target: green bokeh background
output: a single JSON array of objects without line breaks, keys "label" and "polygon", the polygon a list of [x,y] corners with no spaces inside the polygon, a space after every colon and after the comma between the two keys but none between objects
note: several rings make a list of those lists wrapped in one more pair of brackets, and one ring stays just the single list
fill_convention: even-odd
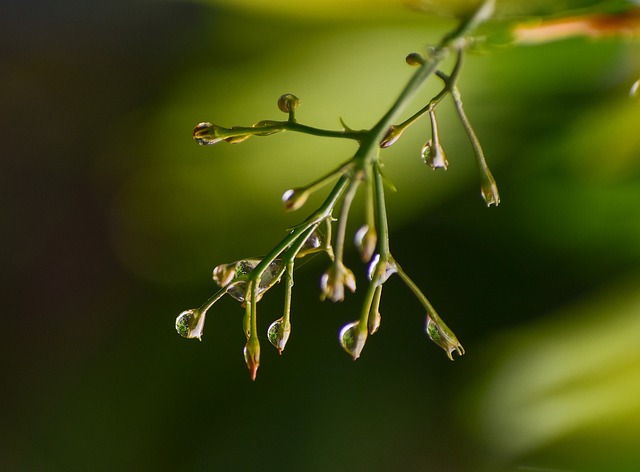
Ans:
[{"label": "green bokeh background", "polygon": [[[574,39],[532,47],[498,47],[469,57],[459,86],[501,191],[502,205],[487,210],[481,200],[471,150],[447,100],[439,111],[441,134],[450,164],[448,172],[433,172],[420,161],[419,150],[428,135],[427,122],[418,124],[384,154],[386,174],[399,190],[388,195],[392,251],[456,332],[468,354],[452,363],[424,334],[424,313],[398,279],[387,282],[382,302],[382,326],[355,363],[338,347],[338,329],[357,317],[362,291],[338,305],[319,301],[318,281],[328,262],[320,256],[297,268],[293,302],[293,334],[282,357],[265,342],[257,382],[251,382],[243,359],[242,309],[231,299],[222,299],[210,313],[201,344],[177,336],[172,323],[181,310],[199,305],[215,289],[209,275],[215,265],[265,253],[321,200],[313,198],[301,211],[285,215],[279,198],[284,190],[307,183],[351,156],[353,144],[291,134],[251,139],[239,145],[195,146],[190,135],[195,124],[206,119],[227,127],[283,117],[274,104],[282,92],[301,96],[300,122],[337,129],[340,116],[353,128],[368,128],[386,110],[412,72],[403,57],[438,40],[454,20],[418,14],[390,1],[283,7],[287,2],[85,2],[65,0],[58,2],[8,2],[0,19],[0,88],[2,156],[0,173],[3,309],[0,471],[236,471],[500,471],[504,470],[637,471],[640,464],[640,103],[627,97],[631,84],[640,77],[640,49],[633,39]],[[280,315],[282,287],[277,287],[258,305],[262,329]],[[349,248],[347,260],[362,285],[366,271]],[[413,110],[438,89],[436,82],[426,88]],[[360,222],[361,206],[354,206],[352,231]]]}]

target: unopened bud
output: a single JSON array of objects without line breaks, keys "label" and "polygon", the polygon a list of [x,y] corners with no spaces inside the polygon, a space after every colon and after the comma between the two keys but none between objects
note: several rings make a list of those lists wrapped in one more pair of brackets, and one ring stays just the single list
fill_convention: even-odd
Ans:
[{"label": "unopened bud", "polygon": [[292,94],[285,94],[280,96],[277,103],[280,110],[285,113],[289,113],[293,111],[297,108],[300,103],[300,99]]},{"label": "unopened bud", "polygon": [[437,322],[433,320],[430,316],[427,316],[426,331],[429,337],[432,341],[443,349],[444,349],[448,357],[453,360],[452,354],[455,350],[459,355],[464,355],[464,349],[452,331],[440,320]]},{"label": "unopened bud", "polygon": [[380,142],[379,146],[382,148],[387,148],[393,145],[401,136],[405,128],[400,128],[394,125],[389,127],[387,132]]},{"label": "unopened bud", "polygon": [[408,65],[413,66],[423,65],[425,62],[424,58],[419,54],[414,52],[407,55],[405,60]]},{"label": "unopened bud", "polygon": [[497,185],[488,167],[480,167],[481,193],[484,200],[488,207],[492,205],[498,206],[500,202],[500,196],[498,190]]},{"label": "unopened bud", "polygon": [[251,337],[247,342],[243,350],[245,361],[250,372],[251,379],[255,381],[260,361],[260,346],[259,342],[257,338]]},{"label": "unopened bud", "polygon": [[309,194],[307,190],[303,188],[296,188],[285,191],[282,197],[282,201],[284,204],[287,211],[294,211],[300,208],[305,204]]},{"label": "unopened bud", "polygon": [[377,233],[375,229],[366,225],[364,225],[355,233],[354,240],[355,245],[359,252],[363,262],[367,262],[371,260],[377,244]]}]

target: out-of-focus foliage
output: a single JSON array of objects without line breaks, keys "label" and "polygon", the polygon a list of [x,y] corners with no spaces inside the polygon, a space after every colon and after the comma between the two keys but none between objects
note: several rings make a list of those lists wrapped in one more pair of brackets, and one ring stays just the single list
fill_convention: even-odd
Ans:
[{"label": "out-of-focus foliage", "polygon": [[[386,286],[379,334],[355,364],[339,348],[337,333],[360,306],[359,293],[337,305],[319,302],[319,277],[326,262],[317,257],[297,272],[292,314],[295,330],[282,357],[273,349],[256,385],[247,379],[242,357],[241,308],[225,299],[212,312],[202,343],[185,343],[173,330],[176,313],[214,288],[210,273],[216,265],[263,253],[307,213],[284,214],[280,194],[329,170],[354,151],[350,144],[287,134],[205,149],[195,146],[190,133],[197,122],[207,119],[228,126],[281,117],[275,101],[285,91],[299,95],[305,122],[338,129],[340,116],[353,128],[369,126],[385,111],[411,72],[403,57],[438,40],[454,20],[415,13],[382,14],[396,6],[331,8],[331,13],[280,14],[275,2],[249,8],[219,3],[89,3],[68,1],[37,5],[24,1],[7,6],[0,19],[2,134],[3,155],[0,176],[5,335],[1,345],[5,379],[0,444],[0,470],[453,470],[638,470],[638,283],[640,259],[640,102],[628,98],[629,87],[640,77],[638,41],[613,37],[596,41],[579,37],[531,47],[491,47],[466,61],[460,88],[501,190],[501,207],[488,211],[480,198],[471,151],[447,103],[439,112],[440,132],[450,165],[446,173],[433,173],[419,158],[420,147],[428,137],[428,125],[414,127],[384,154],[386,174],[399,190],[389,196],[393,252],[417,278],[465,346],[467,355],[452,365],[425,337],[422,312],[399,283]],[[263,300],[262,332],[282,311],[278,287]],[[592,11],[623,3],[601,1]],[[427,100],[440,84],[435,84],[420,97]],[[296,3],[295,13],[313,7]]]}]

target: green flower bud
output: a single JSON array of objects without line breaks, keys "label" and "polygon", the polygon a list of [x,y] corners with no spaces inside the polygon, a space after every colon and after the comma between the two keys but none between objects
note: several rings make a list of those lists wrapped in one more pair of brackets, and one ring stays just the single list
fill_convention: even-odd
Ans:
[{"label": "green flower bud", "polygon": [[309,195],[308,191],[303,188],[296,188],[285,191],[282,197],[282,201],[284,204],[287,211],[294,211],[298,209],[304,205]]},{"label": "green flower bud", "polygon": [[364,225],[358,229],[354,236],[354,242],[364,263],[370,261],[377,244],[377,233],[375,229],[366,225]]},{"label": "green flower bud", "polygon": [[260,345],[258,339],[251,337],[247,342],[243,350],[244,356],[245,361],[250,372],[251,379],[255,381],[260,361]]},{"label": "green flower bud", "polygon": [[356,288],[356,280],[352,271],[345,267],[341,261],[335,261],[323,275],[321,278],[321,288],[322,292],[321,296],[321,300],[328,298],[334,302],[343,301],[344,299],[344,287],[346,286],[351,292],[355,292]]},{"label": "green flower bud", "polygon": [[444,349],[450,359],[453,360],[452,352],[456,351],[460,355],[464,354],[464,349],[457,339],[453,332],[440,320],[437,322],[433,320],[430,316],[427,316],[426,331],[429,337],[432,341],[443,349]]},{"label": "green flower bud", "polygon": [[399,128],[392,124],[387,131],[387,132],[381,141],[379,145],[382,148],[387,148],[393,145],[401,136],[405,129],[406,128]]},{"label": "green flower bud", "polygon": [[500,202],[500,196],[498,190],[497,185],[488,167],[482,167],[481,165],[480,169],[481,191],[482,196],[484,200],[488,207],[492,205],[498,206]]},{"label": "green flower bud", "polygon": [[285,113],[290,113],[296,109],[300,103],[300,99],[292,94],[285,94],[280,97],[279,98],[277,103],[280,110]]},{"label": "green flower bud", "polygon": [[416,66],[423,65],[425,62],[424,58],[419,54],[414,52],[406,56],[406,63],[411,66]]}]

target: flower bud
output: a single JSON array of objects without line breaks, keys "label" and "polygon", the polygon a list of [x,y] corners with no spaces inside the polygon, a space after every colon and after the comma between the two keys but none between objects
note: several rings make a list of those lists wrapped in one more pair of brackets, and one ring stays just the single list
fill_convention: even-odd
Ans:
[{"label": "flower bud", "polygon": [[481,191],[482,196],[484,200],[488,207],[492,205],[498,206],[500,202],[500,198],[496,182],[487,166],[481,166],[480,169]]},{"label": "flower bud", "polygon": [[322,292],[321,296],[321,300],[328,298],[334,302],[343,301],[344,299],[344,285],[354,293],[356,289],[356,282],[355,277],[352,271],[345,267],[341,261],[335,261],[323,275],[321,278],[321,288]]},{"label": "flower bud", "polygon": [[285,191],[282,197],[282,201],[284,204],[287,211],[294,211],[298,209],[304,205],[309,195],[307,190],[303,188],[296,188]]},{"label": "flower bud", "polygon": [[400,128],[394,125],[391,125],[382,139],[379,145],[382,148],[387,148],[393,145],[401,136],[405,129],[406,128]]},{"label": "flower bud", "polygon": [[368,225],[364,225],[358,229],[354,236],[354,242],[356,247],[364,263],[370,261],[376,247],[377,241],[377,233],[375,229],[368,226]]},{"label": "flower bud", "polygon": [[339,340],[342,347],[354,360],[358,359],[366,341],[367,337],[367,329],[362,330],[359,326],[359,322],[356,321],[345,325],[341,330],[339,334]]},{"label": "flower bud", "polygon": [[289,113],[293,111],[297,108],[300,103],[300,99],[292,94],[285,94],[280,96],[277,103],[280,110],[285,113]]},{"label": "flower bud", "polygon": [[440,320],[437,322],[433,320],[430,316],[427,316],[426,331],[429,337],[432,341],[443,349],[444,349],[450,359],[453,360],[452,352],[455,351],[460,355],[464,354],[464,349],[457,339],[453,332]]},{"label": "flower bud", "polygon": [[406,63],[411,66],[416,66],[423,65],[425,62],[424,58],[419,54],[414,52],[406,56]]},{"label": "flower bud", "polygon": [[219,136],[220,131],[225,129],[218,126],[208,122],[200,122],[195,128],[193,132],[193,137],[196,142],[200,145],[210,145],[215,144],[223,140],[224,138]]},{"label": "flower bud", "polygon": [[247,342],[244,348],[243,352],[245,361],[250,372],[251,379],[255,381],[260,361],[260,345],[258,339],[252,336]]},{"label": "flower bud", "polygon": [[270,325],[267,331],[267,336],[270,342],[273,346],[277,348],[279,354],[281,354],[284,349],[289,337],[291,329],[291,323],[285,323],[283,318],[279,318]]},{"label": "flower bud", "polygon": [[175,326],[178,333],[185,338],[196,338],[201,340],[201,338],[205,320],[205,313],[201,313],[196,309],[190,309],[183,312],[176,318]]},{"label": "flower bud", "polygon": [[446,170],[448,166],[448,162],[443,149],[440,143],[438,128],[435,113],[433,110],[429,114],[432,131],[432,137],[423,147],[421,153],[422,158],[426,164],[428,164],[432,169],[443,168]]}]

